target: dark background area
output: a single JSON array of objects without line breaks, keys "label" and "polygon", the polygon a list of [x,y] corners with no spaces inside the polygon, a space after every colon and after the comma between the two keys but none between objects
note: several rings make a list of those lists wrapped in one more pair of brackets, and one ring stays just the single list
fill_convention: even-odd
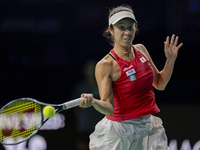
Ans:
[{"label": "dark background area", "polygon": [[[86,62],[91,59],[98,61],[108,53],[112,47],[108,43],[102,34],[108,25],[108,9],[125,3],[130,5],[133,9],[137,20],[139,24],[139,31],[133,43],[141,43],[145,45],[158,69],[161,71],[165,63],[164,46],[164,41],[166,37],[175,34],[180,37],[179,41],[184,43],[178,54],[173,75],[165,91],[155,91],[158,105],[165,109],[159,114],[163,120],[170,122],[169,116],[178,115],[183,120],[191,116],[184,117],[190,113],[181,108],[188,106],[191,115],[194,107],[199,109],[199,103],[200,91],[199,93],[200,75],[200,39],[199,35],[200,27],[200,0],[194,0],[122,0],[109,1],[103,0],[100,1],[74,0],[0,0],[0,99],[0,107],[14,99],[24,97],[31,97],[47,103],[61,103],[80,96],[72,96],[74,86],[83,79],[83,67]],[[71,120],[70,127],[72,132],[71,136],[75,131],[74,125],[75,123],[73,110],[65,111],[66,120]],[[200,137],[196,136],[192,139],[193,145]],[[177,138],[170,131],[169,139]],[[194,117],[199,115],[194,112]],[[185,139],[187,136],[181,136]],[[180,127],[184,126],[180,124]]]}]

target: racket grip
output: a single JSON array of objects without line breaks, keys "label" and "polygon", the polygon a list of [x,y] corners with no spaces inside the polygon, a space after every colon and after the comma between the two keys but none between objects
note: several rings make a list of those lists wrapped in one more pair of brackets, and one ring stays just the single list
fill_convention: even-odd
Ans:
[{"label": "racket grip", "polygon": [[84,98],[79,98],[72,100],[63,104],[65,110],[66,109],[67,109],[78,106]]}]

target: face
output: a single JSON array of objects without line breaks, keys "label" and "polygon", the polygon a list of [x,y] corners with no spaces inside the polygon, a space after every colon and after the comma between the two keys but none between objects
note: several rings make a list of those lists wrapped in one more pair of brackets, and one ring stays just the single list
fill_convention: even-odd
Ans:
[{"label": "face", "polygon": [[132,44],[132,42],[135,36],[136,29],[136,25],[134,21],[132,19],[128,18],[125,18],[121,20],[116,23],[113,27],[113,29],[109,28],[111,34],[113,35],[114,39],[114,45],[119,44],[121,46],[126,47],[130,47]]}]

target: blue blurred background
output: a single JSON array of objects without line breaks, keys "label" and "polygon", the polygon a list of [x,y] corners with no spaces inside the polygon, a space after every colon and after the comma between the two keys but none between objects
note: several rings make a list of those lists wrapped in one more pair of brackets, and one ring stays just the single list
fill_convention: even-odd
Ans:
[{"label": "blue blurred background", "polygon": [[[145,45],[158,69],[162,69],[166,60],[163,47],[166,36],[175,34],[180,37],[179,41],[184,43],[183,47],[180,49],[172,77],[165,91],[155,91],[157,102],[161,109],[161,113],[157,115],[163,119],[169,140],[178,139],[178,149],[186,138],[190,140],[192,146],[200,139],[198,127],[199,121],[199,101],[200,94],[199,90],[200,78],[200,39],[199,35],[200,31],[200,0],[114,0],[116,1],[100,0],[93,1],[86,0],[0,0],[0,103],[0,107],[14,99],[22,97],[31,97],[44,102],[53,103],[62,103],[71,99],[79,97],[82,92],[94,92],[96,83],[92,83],[92,88],[83,88],[88,77],[93,77],[93,69],[87,69],[88,64],[98,61],[108,53],[112,47],[108,43],[102,34],[108,25],[108,9],[125,3],[130,5],[133,9],[137,20],[139,24],[139,31],[133,43],[141,43]],[[70,132],[63,142],[53,141],[54,145],[59,145],[68,140],[68,149],[75,149],[80,127],[77,125],[81,118],[80,114],[82,110],[76,110],[72,109],[64,112],[66,124],[65,130],[57,131],[52,135],[58,138],[63,132]],[[53,140],[47,137],[47,141],[48,149],[51,149]],[[48,134],[50,135],[52,131],[44,132],[44,137]],[[188,131],[187,133],[182,133],[183,129]],[[64,150],[65,142],[60,150]],[[189,132],[188,128],[194,128]],[[91,73],[85,74],[86,70]],[[98,120],[93,122],[95,124]],[[186,123],[188,127],[186,130]],[[65,131],[67,129],[71,131]]]}]

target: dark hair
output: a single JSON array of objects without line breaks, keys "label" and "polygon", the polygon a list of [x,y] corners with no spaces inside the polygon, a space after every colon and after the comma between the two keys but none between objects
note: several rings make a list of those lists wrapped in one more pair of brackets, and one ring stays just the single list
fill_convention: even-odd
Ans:
[{"label": "dark hair", "polygon": [[[128,11],[134,14],[134,12],[131,6],[130,6],[126,4],[122,4],[121,6],[115,7],[111,9],[109,9],[109,14],[108,19],[114,15],[115,14],[122,11]],[[106,37],[108,42],[113,46],[114,44],[114,39],[112,35],[111,35],[109,30],[107,29],[103,32],[103,36]],[[138,27],[137,26],[138,24],[136,23],[136,31],[138,31]],[[111,25],[110,28],[113,29],[113,25]]]}]

